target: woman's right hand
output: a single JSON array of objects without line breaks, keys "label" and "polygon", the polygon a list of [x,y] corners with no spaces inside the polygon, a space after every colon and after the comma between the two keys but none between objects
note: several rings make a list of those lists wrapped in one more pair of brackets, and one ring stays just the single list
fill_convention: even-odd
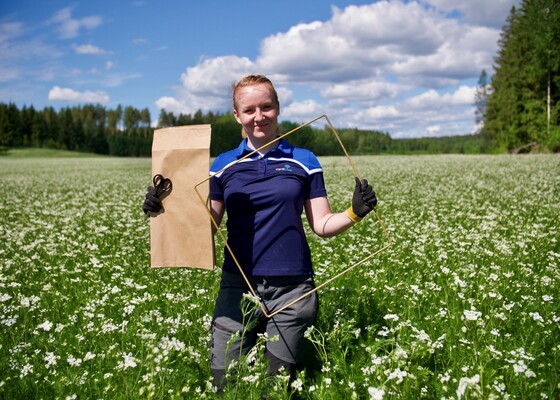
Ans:
[{"label": "woman's right hand", "polygon": [[152,213],[156,213],[160,211],[163,207],[162,202],[156,195],[156,190],[153,186],[149,186],[147,191],[143,205],[143,210],[145,214]]}]

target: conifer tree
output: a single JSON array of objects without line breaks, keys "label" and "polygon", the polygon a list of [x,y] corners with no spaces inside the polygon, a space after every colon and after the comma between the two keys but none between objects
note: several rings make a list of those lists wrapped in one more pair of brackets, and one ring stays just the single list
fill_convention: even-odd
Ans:
[{"label": "conifer tree", "polygon": [[492,79],[492,93],[488,99],[484,116],[483,134],[493,148],[498,151],[509,150],[517,150],[536,144],[554,149],[560,146],[559,117],[560,100],[559,87],[560,81],[558,77],[560,65],[560,5],[557,0],[523,0],[519,9],[513,7],[500,36],[498,55],[495,60],[495,74]]},{"label": "conifer tree", "polygon": [[484,122],[484,116],[486,109],[486,107],[491,90],[490,79],[485,69],[483,69],[479,78],[477,88],[475,92],[475,121],[477,126],[477,130],[479,133],[481,129]]}]

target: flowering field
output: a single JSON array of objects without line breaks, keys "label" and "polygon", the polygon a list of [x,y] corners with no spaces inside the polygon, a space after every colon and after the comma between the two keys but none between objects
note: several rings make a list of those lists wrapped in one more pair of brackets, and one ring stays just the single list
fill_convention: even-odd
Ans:
[{"label": "flowering field", "polygon": [[[253,354],[231,369],[235,381],[222,398],[257,399],[267,392],[271,398],[352,399],[385,399],[560,398],[560,157],[552,155],[521,156],[488,156],[354,157],[359,172],[373,183],[380,200],[378,210],[394,245],[320,290],[321,306],[319,320],[306,334],[312,344],[306,368],[290,383],[283,377],[268,378],[262,351]],[[0,163],[0,399],[55,398],[64,399],[215,398],[208,365],[210,321],[219,280],[219,270],[149,269],[149,228],[140,208],[150,177],[149,159],[75,158],[5,158]],[[383,246],[386,241],[374,217],[369,217],[347,233],[332,239],[310,238],[319,284]],[[322,158],[333,209],[342,210],[349,204],[354,180],[345,158]]]}]

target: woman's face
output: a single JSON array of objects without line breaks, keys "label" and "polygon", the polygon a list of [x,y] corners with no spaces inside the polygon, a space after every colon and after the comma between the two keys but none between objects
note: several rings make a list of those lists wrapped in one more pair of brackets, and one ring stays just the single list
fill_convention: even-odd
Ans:
[{"label": "woman's face", "polygon": [[277,103],[270,87],[264,83],[251,86],[243,87],[237,90],[236,95],[236,106],[233,112],[237,122],[241,124],[247,134],[248,139],[253,148],[259,148],[274,139],[278,133],[277,126],[277,119],[280,112],[279,104]]}]

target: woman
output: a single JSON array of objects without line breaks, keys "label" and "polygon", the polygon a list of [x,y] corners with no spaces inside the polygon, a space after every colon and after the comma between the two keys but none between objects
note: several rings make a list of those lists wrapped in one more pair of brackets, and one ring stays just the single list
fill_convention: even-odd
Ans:
[{"label": "woman", "polygon": [[[313,273],[310,250],[305,236],[301,215],[304,209],[311,229],[321,237],[329,237],[345,231],[371,211],[377,202],[375,193],[364,179],[361,183],[357,178],[351,206],[343,212],[333,213],[328,202],[321,165],[313,153],[306,149],[292,147],[285,139],[269,143],[279,136],[278,121],[280,105],[276,91],[270,79],[260,75],[249,75],[233,86],[233,115],[242,127],[243,139],[239,146],[218,156],[211,166],[210,195],[212,216],[219,225],[227,210],[228,245],[269,314],[314,288]],[[269,319],[258,309],[251,313],[252,327],[247,331],[247,315],[243,315],[241,301],[248,288],[230,252],[226,248],[221,282],[212,323],[211,370],[218,387],[222,388],[226,369],[231,361],[246,353],[255,345],[258,332],[266,332],[271,340],[266,343],[266,355],[269,360],[269,371],[272,375],[282,367],[290,373],[294,372],[297,364],[301,362],[304,331],[314,323],[318,309],[318,299],[316,291]],[[145,211],[156,211],[162,205],[150,190],[146,197]],[[235,332],[243,332],[243,337],[231,341]],[[258,149],[256,153],[240,162],[237,160]]]}]

